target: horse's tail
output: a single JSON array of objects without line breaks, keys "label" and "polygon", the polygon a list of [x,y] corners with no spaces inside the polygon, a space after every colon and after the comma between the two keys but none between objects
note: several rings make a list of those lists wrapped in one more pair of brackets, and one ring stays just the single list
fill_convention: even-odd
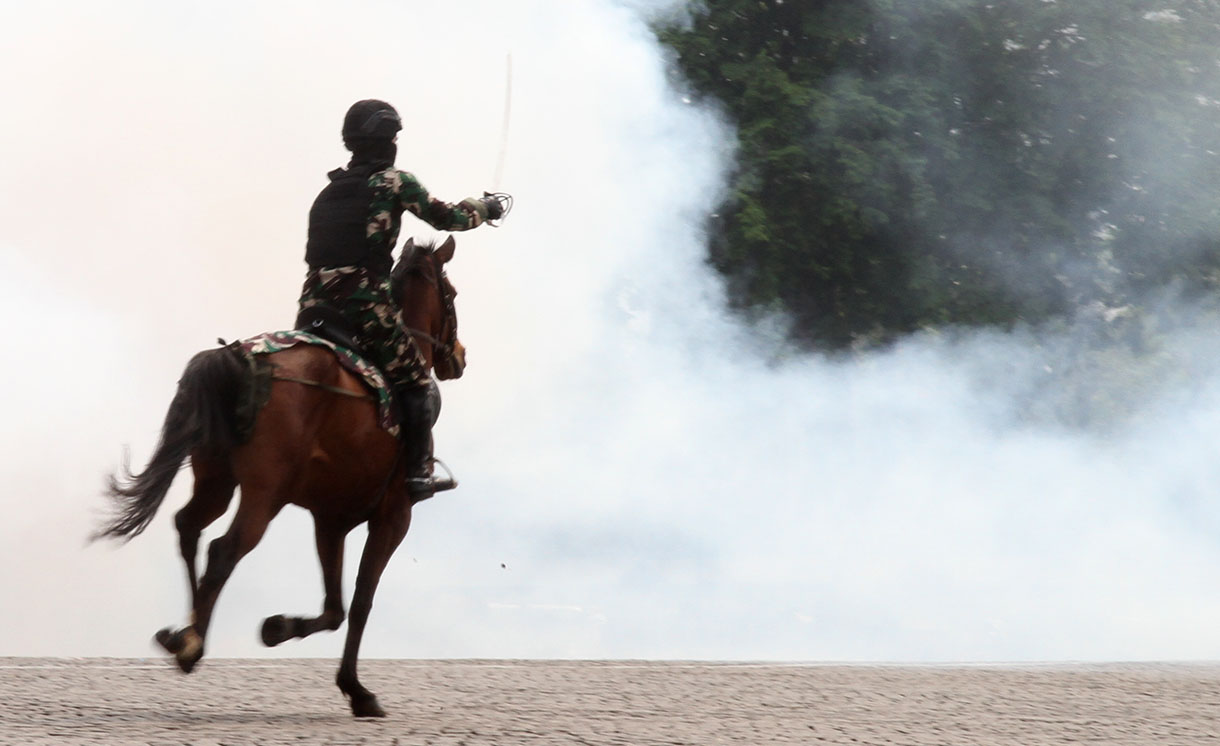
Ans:
[{"label": "horse's tail", "polygon": [[194,448],[205,448],[216,453],[226,453],[240,442],[244,424],[239,421],[238,406],[242,396],[249,388],[251,366],[248,357],[235,345],[197,353],[187,365],[167,413],[157,447],[146,469],[134,475],[125,455],[120,475],[109,475],[106,494],[114,502],[114,516],[93,535],[93,539],[108,537],[129,540],[144,531],[154,516],[183,463]]}]

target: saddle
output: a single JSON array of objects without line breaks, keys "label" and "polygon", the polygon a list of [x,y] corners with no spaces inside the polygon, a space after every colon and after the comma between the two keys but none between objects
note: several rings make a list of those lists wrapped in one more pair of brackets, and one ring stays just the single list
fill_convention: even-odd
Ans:
[{"label": "saddle", "polygon": [[334,307],[321,304],[301,310],[294,323],[294,330],[307,332],[347,349],[371,362],[370,358],[360,340],[357,328],[352,324]]}]

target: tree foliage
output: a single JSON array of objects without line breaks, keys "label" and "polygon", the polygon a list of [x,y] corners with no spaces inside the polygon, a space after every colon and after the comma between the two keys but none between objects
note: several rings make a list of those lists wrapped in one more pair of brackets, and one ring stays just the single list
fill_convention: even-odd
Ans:
[{"label": "tree foliage", "polygon": [[674,55],[676,69],[696,95],[716,100],[738,126],[738,162],[729,200],[714,221],[710,261],[729,278],[733,301],[742,308],[787,311],[804,342],[834,347],[883,341],[913,330],[948,324],[1005,324],[1058,317],[1090,303],[1119,307],[1168,284],[1196,292],[1212,290],[1220,279],[1220,127],[1220,2],[1213,0],[1005,0],[704,0],[686,24],[657,30]]}]

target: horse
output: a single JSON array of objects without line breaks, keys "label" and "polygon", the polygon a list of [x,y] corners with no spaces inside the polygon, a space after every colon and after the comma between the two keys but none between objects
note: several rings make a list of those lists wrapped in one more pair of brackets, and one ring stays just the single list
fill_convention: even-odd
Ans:
[{"label": "horse", "polygon": [[[216,598],[239,560],[258,544],[268,525],[284,506],[293,503],[311,512],[324,584],[322,611],[317,617],[270,616],[262,622],[261,639],[268,646],[340,627],[345,619],[341,585],[344,541],[350,530],[367,521],[368,533],[347,618],[347,633],[336,681],[356,717],[382,717],[386,714],[374,694],[360,683],[357,673],[358,651],[381,573],[410,527],[413,503],[405,484],[405,465],[398,440],[379,423],[377,405],[362,380],[339,364],[333,351],[305,343],[261,357],[274,366],[266,400],[243,420],[239,410],[252,383],[251,359],[230,346],[200,352],[189,361],[168,411],[158,445],[145,471],[134,475],[125,460],[121,476],[111,475],[107,492],[116,512],[93,538],[111,537],[127,542],[148,527],[182,463],[189,457],[194,480],[191,498],[174,516],[181,554],[186,566],[191,602],[191,624],[180,629],[163,628],[154,638],[188,674],[202,658]],[[444,380],[460,377],[465,365],[465,349],[458,340],[453,288],[443,269],[454,253],[453,237],[439,247],[406,244],[392,275],[395,294],[401,301],[403,322],[416,339],[428,369]],[[201,531],[225,513],[239,486],[239,504],[227,533],[209,543],[205,573],[197,576],[196,559]]]}]

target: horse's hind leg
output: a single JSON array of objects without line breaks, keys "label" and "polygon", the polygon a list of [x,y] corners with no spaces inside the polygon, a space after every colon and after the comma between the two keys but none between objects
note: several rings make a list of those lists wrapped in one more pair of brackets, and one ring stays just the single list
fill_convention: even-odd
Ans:
[{"label": "horse's hind leg", "polygon": [[289,639],[306,637],[322,630],[338,630],[345,618],[342,596],[342,581],[343,551],[347,528],[338,528],[315,515],[315,536],[322,573],[325,593],[321,615],[313,618],[291,617],[276,615],[265,619],[261,631],[261,637],[264,644],[273,647]]},{"label": "horse's hind leg", "polygon": [[348,630],[341,664],[335,681],[343,693],[349,697],[353,714],[357,717],[384,717],[385,713],[372,693],[360,684],[357,674],[357,660],[359,648],[376,589],[383,571],[389,559],[406,534],[410,524],[411,508],[405,494],[385,498],[379,512],[369,522],[369,531],[362,557],[350,609]]},{"label": "horse's hind leg", "polygon": [[196,566],[199,540],[202,530],[222,516],[230,504],[236,485],[236,480],[226,459],[215,459],[197,454],[192,459],[192,466],[195,476],[192,498],[175,514],[175,525],[178,531],[180,551],[188,574],[191,608],[195,607],[198,582]]},{"label": "horse's hind leg", "polygon": [[274,495],[265,491],[243,490],[242,500],[229,530],[209,545],[207,568],[196,591],[192,625],[177,631],[163,630],[157,634],[157,641],[173,655],[183,672],[190,673],[204,654],[204,643],[214,606],[220,592],[238,561],[254,548],[261,539],[270,521],[278,513],[281,503],[274,501]]}]

